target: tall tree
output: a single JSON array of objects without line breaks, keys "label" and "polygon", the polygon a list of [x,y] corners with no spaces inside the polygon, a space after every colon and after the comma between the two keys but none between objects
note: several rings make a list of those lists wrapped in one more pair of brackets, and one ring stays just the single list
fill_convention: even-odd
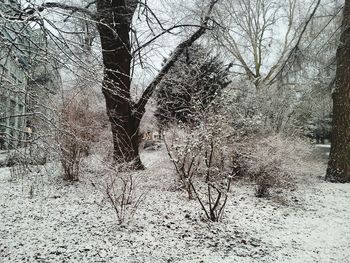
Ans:
[{"label": "tall tree", "polygon": [[331,148],[329,161],[326,176],[326,180],[334,182],[350,182],[350,59],[350,0],[345,0],[343,12],[342,32],[336,56],[337,61],[336,82],[336,86],[332,95],[333,97],[333,118]]},{"label": "tall tree", "polygon": [[207,13],[198,30],[191,35],[188,39],[178,45],[172,56],[163,67],[156,77],[147,88],[137,103],[132,102],[130,93],[131,83],[131,77],[130,72],[132,64],[130,34],[133,16],[137,8],[139,1],[133,0],[126,1],[122,0],[97,0],[97,13],[99,18],[98,25],[98,30],[100,34],[104,68],[103,91],[106,102],[107,113],[109,117],[112,129],[114,149],[114,155],[117,161],[134,161],[136,167],[143,167],[139,155],[138,133],[141,119],[145,111],[145,107],[156,86],[168,72],[185,49],[193,44],[200,36],[204,34],[209,22],[209,16],[217,0],[211,0]]},{"label": "tall tree", "polygon": [[[217,43],[218,47],[223,49],[236,65],[238,75],[244,74],[255,86],[258,92],[275,83],[288,62],[298,54],[301,39],[320,4],[321,0],[318,0],[314,6],[307,6],[303,9],[299,5],[304,1],[292,0],[283,1],[267,0],[224,0],[216,12],[215,20],[221,25],[212,35]],[[308,19],[305,19],[304,9],[310,14]],[[298,10],[303,10],[301,14]]]}]

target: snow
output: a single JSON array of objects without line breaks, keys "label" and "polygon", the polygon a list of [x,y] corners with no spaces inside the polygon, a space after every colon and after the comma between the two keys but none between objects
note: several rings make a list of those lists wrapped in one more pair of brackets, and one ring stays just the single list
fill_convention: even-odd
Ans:
[{"label": "snow", "polygon": [[6,152],[2,150],[0,150],[0,167],[2,167],[6,165]]},{"label": "snow", "polygon": [[315,144],[315,147],[322,148],[326,148],[330,149],[331,145],[329,144]]},{"label": "snow", "polygon": [[85,173],[79,182],[72,184],[62,181],[55,165],[51,165],[46,169],[11,182],[8,168],[0,168],[0,262],[203,262],[350,262],[350,229],[348,225],[350,221],[350,184],[334,184],[325,182],[320,178],[325,168],[325,163],[319,163],[312,174],[306,173],[295,189],[286,190],[279,198],[260,199],[255,197],[253,186],[244,182],[235,182],[227,207],[223,222],[217,223],[210,223],[203,220],[199,204],[194,200],[188,201],[185,194],[176,188],[174,172],[164,150],[144,153],[143,160],[148,169],[135,173],[139,186],[138,191],[145,193],[145,198],[131,221],[123,225],[118,225],[114,213],[104,199],[99,187],[103,181],[103,176]]},{"label": "snow", "polygon": [[329,157],[331,145],[329,144],[315,144],[315,148],[319,150],[322,154],[328,158]]}]

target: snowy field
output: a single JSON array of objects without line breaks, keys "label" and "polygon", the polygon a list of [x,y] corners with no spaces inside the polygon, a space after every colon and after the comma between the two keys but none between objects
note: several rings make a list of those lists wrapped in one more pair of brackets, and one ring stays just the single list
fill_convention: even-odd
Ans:
[{"label": "snowy field", "polygon": [[311,174],[306,174],[298,183],[296,189],[291,189],[281,198],[259,199],[254,196],[254,186],[235,181],[223,221],[219,223],[208,223],[201,219],[202,213],[196,200],[188,201],[184,193],[176,189],[172,167],[164,152],[147,152],[142,156],[148,170],[137,172],[140,193],[145,193],[145,198],[130,223],[123,225],[118,225],[114,214],[98,187],[103,177],[86,173],[79,182],[72,184],[63,181],[56,175],[47,175],[33,174],[11,183],[9,168],[0,168],[0,262],[175,262],[309,262],[350,262],[350,184],[334,184],[321,181],[325,167],[323,163]]}]

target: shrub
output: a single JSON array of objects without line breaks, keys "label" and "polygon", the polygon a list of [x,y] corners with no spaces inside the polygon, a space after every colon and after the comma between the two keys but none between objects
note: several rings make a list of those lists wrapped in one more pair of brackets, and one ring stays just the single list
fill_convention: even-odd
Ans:
[{"label": "shrub", "polygon": [[107,170],[107,177],[104,184],[103,188],[103,192],[106,199],[115,213],[118,224],[126,223],[131,220],[138,208],[141,203],[144,199],[144,194],[138,194],[137,187],[132,171],[126,166],[118,165],[120,166],[109,166]]},{"label": "shrub", "polygon": [[47,160],[46,156],[42,154],[37,151],[32,151],[30,154],[25,147],[21,149],[13,150],[8,153],[6,157],[6,164],[10,169],[11,180],[17,180],[18,178],[22,178],[27,174],[32,172],[35,167],[35,166],[44,165],[46,164]]},{"label": "shrub", "polygon": [[274,168],[276,167],[271,167],[271,163],[269,167],[264,166],[260,166],[258,171],[254,174],[255,190],[255,196],[260,198],[264,197],[268,197],[270,194],[270,188],[276,186],[276,181],[279,177],[279,173],[271,173],[271,171],[268,171],[268,168]]},{"label": "shrub", "polygon": [[29,158],[25,153],[15,150],[13,151],[8,153],[6,160],[7,167],[9,167],[10,171],[11,181],[15,181],[19,178],[23,178],[23,176],[31,171],[29,167]]},{"label": "shrub", "polygon": [[297,137],[284,137],[279,134],[274,134],[264,138],[252,138],[236,145],[239,153],[239,161],[241,173],[254,182],[256,189],[256,197],[266,197],[272,194],[271,190],[277,190],[290,189],[295,187],[295,181],[300,177],[304,176],[308,171],[304,170],[307,165],[303,165],[309,160],[312,155],[312,151],[307,142]]},{"label": "shrub", "polygon": [[187,193],[189,199],[195,198],[199,203],[207,219],[211,221],[219,221],[222,217],[227,201],[229,191],[231,186],[231,182],[236,170],[228,158],[227,147],[227,137],[224,129],[218,127],[214,119],[206,119],[206,122],[202,122],[194,131],[185,126],[178,130],[174,129],[172,133],[169,132],[163,135],[168,153],[174,166],[180,182]]},{"label": "shrub", "polygon": [[185,132],[177,129],[173,129],[172,133],[163,134],[163,137],[168,154],[174,166],[180,182],[182,187],[187,193],[189,199],[193,199],[193,195],[191,183],[192,179],[195,175],[198,175],[200,166],[202,160],[200,156],[202,147],[201,143],[199,139],[191,136],[187,136]]},{"label": "shrub", "polygon": [[83,99],[79,100],[73,98],[66,101],[60,112],[60,130],[57,136],[57,140],[59,145],[60,155],[60,159],[63,169],[64,175],[64,179],[74,181],[79,179],[80,167],[83,157],[88,155],[90,150],[91,144],[96,141],[97,141],[98,135],[101,129],[101,124],[96,113],[90,110],[88,101]]}]

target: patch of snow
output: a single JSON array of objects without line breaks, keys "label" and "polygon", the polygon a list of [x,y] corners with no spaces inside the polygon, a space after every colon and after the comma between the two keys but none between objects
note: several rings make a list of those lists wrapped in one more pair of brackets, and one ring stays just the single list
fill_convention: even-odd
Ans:
[{"label": "patch of snow", "polygon": [[332,146],[329,144],[315,144],[315,147],[322,148],[329,148]]},{"label": "patch of snow", "polygon": [[51,175],[45,172],[29,175],[11,182],[8,168],[0,168],[0,262],[156,262],[211,262],[330,262],[349,262],[350,254],[350,229],[347,225],[350,221],[350,184],[332,184],[316,179],[325,168],[323,163],[312,174],[308,173],[306,179],[300,181],[296,190],[286,192],[283,200],[261,199],[255,198],[253,186],[238,182],[234,184],[222,223],[206,223],[202,218],[202,212],[196,200],[188,201],[185,194],[175,188],[175,175],[167,155],[164,151],[157,152],[145,152],[142,157],[147,170],[135,172],[139,185],[139,191],[146,193],[145,197],[131,222],[125,225],[118,225],[114,212],[104,200],[103,194],[97,187],[103,180],[103,175],[85,174],[79,182],[72,184],[62,181],[55,166],[50,167]]}]

